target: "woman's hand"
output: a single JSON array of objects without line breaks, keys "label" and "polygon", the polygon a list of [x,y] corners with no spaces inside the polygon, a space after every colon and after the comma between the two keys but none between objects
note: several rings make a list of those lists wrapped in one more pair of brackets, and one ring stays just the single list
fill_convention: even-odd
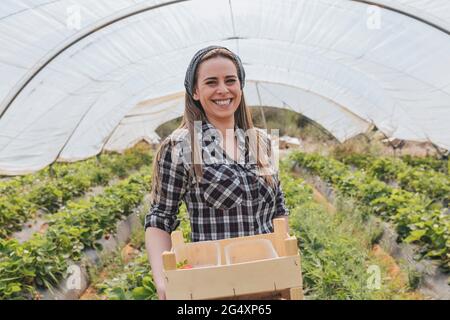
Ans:
[{"label": "woman's hand", "polygon": [[164,284],[156,284],[156,287],[158,295],[159,300],[166,300],[165,288]]}]

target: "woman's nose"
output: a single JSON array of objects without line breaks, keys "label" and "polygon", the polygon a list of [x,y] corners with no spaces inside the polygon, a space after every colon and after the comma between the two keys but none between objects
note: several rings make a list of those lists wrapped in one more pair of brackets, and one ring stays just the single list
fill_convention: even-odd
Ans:
[{"label": "woman's nose", "polygon": [[224,83],[219,83],[218,87],[217,89],[218,93],[225,93],[229,92],[229,90],[225,83],[223,82]]}]

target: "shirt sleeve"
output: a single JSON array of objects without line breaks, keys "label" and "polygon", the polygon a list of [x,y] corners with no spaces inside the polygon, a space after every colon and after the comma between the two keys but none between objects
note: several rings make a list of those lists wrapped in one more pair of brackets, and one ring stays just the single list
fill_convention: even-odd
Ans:
[{"label": "shirt sleeve", "polygon": [[175,155],[176,149],[170,143],[161,149],[161,154],[160,161],[158,165],[160,184],[159,192],[156,192],[155,197],[145,218],[145,229],[152,227],[158,228],[164,230],[170,234],[179,226],[180,222],[177,217],[186,189],[187,181],[187,172],[181,159],[181,153]]},{"label": "shirt sleeve", "polygon": [[276,193],[275,197],[276,201],[276,211],[274,217],[283,216],[289,216],[289,210],[286,205],[284,195],[284,193],[282,189],[280,181],[277,173],[276,177],[277,175],[276,182],[277,180],[276,186],[276,190],[275,188]]},{"label": "shirt sleeve", "polygon": [[[290,212],[286,205],[284,197],[284,193],[282,189],[280,181],[278,171],[277,173],[273,175],[276,180],[275,194],[276,206],[276,211],[274,215],[274,219],[275,217],[284,216],[289,216]],[[268,155],[272,166],[274,167],[274,165],[271,160],[271,156],[273,151],[273,147],[272,142],[266,133],[262,130],[259,131],[263,134],[261,135],[266,139],[266,143],[268,147]]]}]

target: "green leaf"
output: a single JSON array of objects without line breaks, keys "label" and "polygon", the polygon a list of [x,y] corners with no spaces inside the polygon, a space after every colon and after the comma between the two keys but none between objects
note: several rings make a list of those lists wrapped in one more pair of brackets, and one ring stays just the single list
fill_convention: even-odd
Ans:
[{"label": "green leaf", "polygon": [[134,299],[139,300],[147,300],[151,298],[152,292],[143,287],[137,287],[132,290],[132,295]]},{"label": "green leaf", "polygon": [[418,241],[426,234],[426,230],[413,230],[410,235],[406,238],[405,237],[405,242],[409,243],[413,242]]}]

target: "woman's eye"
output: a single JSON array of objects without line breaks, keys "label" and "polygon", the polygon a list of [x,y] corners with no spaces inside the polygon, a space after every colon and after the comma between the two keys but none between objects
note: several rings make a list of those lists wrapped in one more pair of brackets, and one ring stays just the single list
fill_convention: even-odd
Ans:
[{"label": "woman's eye", "polygon": [[[231,84],[237,81],[234,79],[230,79],[225,81],[227,82],[225,83]],[[207,85],[215,85],[216,83],[216,81],[209,81],[211,82],[206,82]]]}]

